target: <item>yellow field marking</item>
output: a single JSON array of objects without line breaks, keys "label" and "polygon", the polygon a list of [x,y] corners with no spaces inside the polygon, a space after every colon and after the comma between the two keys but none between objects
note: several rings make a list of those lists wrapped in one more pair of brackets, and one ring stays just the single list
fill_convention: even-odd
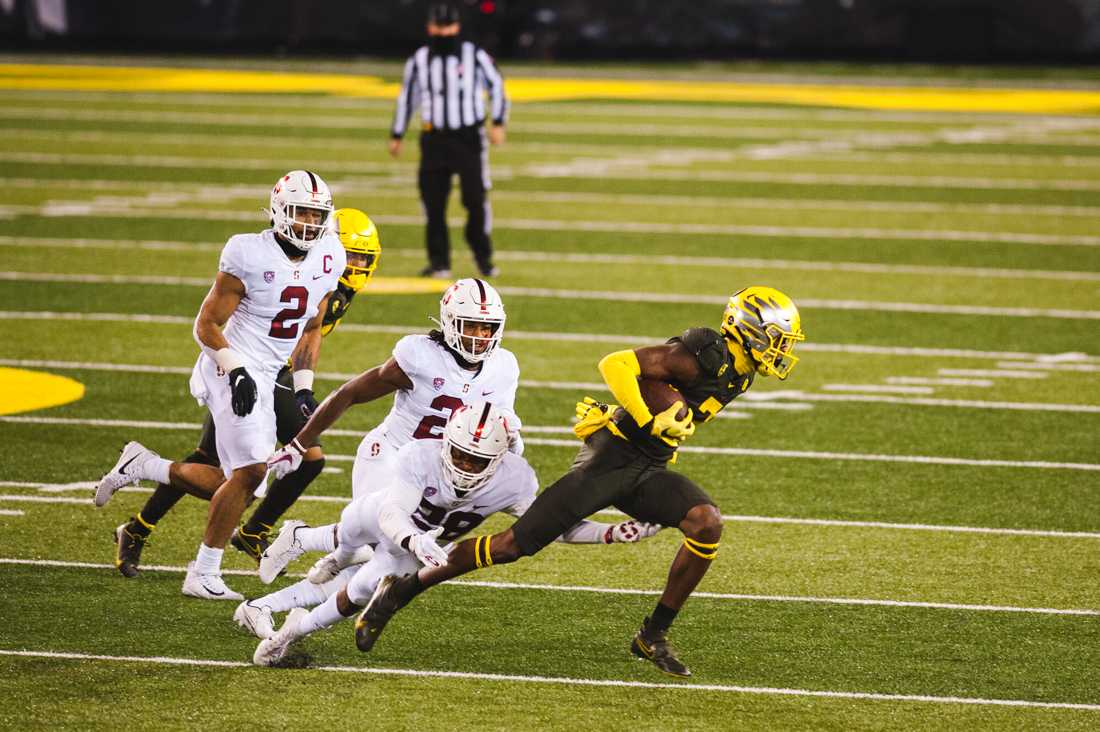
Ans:
[{"label": "yellow field marking", "polygon": [[70,378],[47,373],[0,367],[0,394],[4,394],[0,402],[0,414],[12,414],[61,405],[83,398],[85,390],[84,385]]},{"label": "yellow field marking", "polygon": [[[791,84],[711,81],[584,79],[510,77],[507,83],[509,93],[516,102],[598,99],[695,102],[763,103],[891,110],[1058,114],[1100,113],[1100,90],[1063,89],[928,87]],[[312,93],[375,98],[395,98],[399,87],[376,76],[182,68],[17,64],[0,64],[0,89],[143,92]]]},{"label": "yellow field marking", "polygon": [[451,284],[450,280],[421,277],[375,277],[363,292],[368,295],[381,294],[414,294],[437,293],[443,292]]}]

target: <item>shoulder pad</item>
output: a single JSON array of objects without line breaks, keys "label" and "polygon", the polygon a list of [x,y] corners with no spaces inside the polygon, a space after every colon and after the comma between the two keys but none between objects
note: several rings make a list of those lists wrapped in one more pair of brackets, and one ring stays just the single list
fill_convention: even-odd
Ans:
[{"label": "shoulder pad", "polygon": [[725,343],[725,339],[717,332],[709,328],[701,327],[686,329],[679,340],[695,355],[703,372],[709,375],[716,374],[726,361],[728,350]]}]

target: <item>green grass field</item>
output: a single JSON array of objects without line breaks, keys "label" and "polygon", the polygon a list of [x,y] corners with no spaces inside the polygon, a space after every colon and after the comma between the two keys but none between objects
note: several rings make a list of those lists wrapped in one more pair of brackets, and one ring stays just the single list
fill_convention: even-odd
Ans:
[{"label": "green grass field", "polygon": [[[398,616],[370,657],[356,651],[349,623],[303,642],[305,669],[255,669],[249,664],[256,642],[231,622],[233,605],[184,599],[179,584],[201,536],[207,505],[187,498],[156,528],[140,579],[126,580],[113,569],[112,530],[145,502],[150,486],[127,489],[96,511],[89,490],[129,438],[181,458],[193,448],[202,414],[188,393],[187,376],[197,354],[190,327],[229,234],[261,229],[270,185],[284,171],[305,166],[328,179],[339,205],[363,208],[380,225],[384,251],[376,285],[417,273],[424,261],[414,139],[397,162],[385,155],[389,100],[325,95],[10,88],[0,75],[1,222],[0,487],[0,670],[7,699],[0,725],[12,729],[324,724],[401,729],[1027,728],[1096,729],[1100,722],[1100,111],[1070,116],[589,99],[516,103],[507,144],[492,151],[494,238],[509,317],[505,340],[523,369],[517,408],[529,428],[527,456],[546,485],[566,469],[576,449],[567,428],[577,398],[603,395],[595,363],[611,350],[661,341],[695,325],[717,326],[728,294],[752,283],[780,287],[800,303],[807,340],[788,382],[762,381],[688,441],[677,466],[713,494],[727,520],[721,555],[673,628],[673,639],[695,676],[680,683],[629,657],[630,636],[654,603],[679,539],[671,530],[637,546],[552,546],[535,558],[439,587]],[[320,393],[385,359],[401,334],[427,331],[438,295],[365,293],[322,350]],[[325,440],[329,468],[288,515],[321,524],[338,518],[359,437],[388,412],[388,400],[352,409]],[[84,384],[83,398],[54,408],[20,411],[6,368],[59,374]],[[1012,74],[917,69],[929,84],[1029,84]],[[229,552],[230,585],[252,597],[264,592],[246,557]],[[460,234],[464,211],[452,196],[455,275],[475,271]],[[805,66],[736,68],[737,74],[806,82]],[[1091,89],[1092,71],[1036,70],[1031,76]],[[332,63],[326,73],[364,71],[364,65]],[[370,67],[392,83],[396,65]]]}]

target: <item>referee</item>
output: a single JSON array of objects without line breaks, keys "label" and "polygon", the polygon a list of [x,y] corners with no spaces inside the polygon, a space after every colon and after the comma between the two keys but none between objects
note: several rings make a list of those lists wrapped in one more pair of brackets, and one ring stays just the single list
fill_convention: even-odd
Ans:
[{"label": "referee", "polygon": [[[459,37],[461,26],[459,8],[446,2],[430,6],[427,18],[428,44],[419,48],[406,62],[389,141],[389,153],[396,158],[400,154],[402,139],[413,113],[419,108],[422,125],[418,185],[427,220],[426,241],[429,261],[421,276],[451,279],[450,244],[445,212],[454,174],[459,176],[463,204],[468,213],[465,236],[481,275],[489,278],[499,273],[492,260],[491,211],[487,195],[491,185],[484,123],[487,115],[492,121],[487,137],[494,146],[503,143],[509,106],[502,77],[491,56],[475,44]],[[488,109],[483,91],[488,91]]]}]

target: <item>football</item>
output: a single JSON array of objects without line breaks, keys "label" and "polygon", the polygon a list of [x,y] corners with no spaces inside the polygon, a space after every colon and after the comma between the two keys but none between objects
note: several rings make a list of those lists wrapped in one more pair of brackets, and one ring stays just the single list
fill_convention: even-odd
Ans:
[{"label": "football", "polygon": [[679,401],[685,406],[675,414],[678,419],[683,419],[688,413],[685,399],[677,389],[666,382],[653,379],[639,379],[639,385],[642,396],[651,413],[655,415],[665,410],[675,402]]}]

